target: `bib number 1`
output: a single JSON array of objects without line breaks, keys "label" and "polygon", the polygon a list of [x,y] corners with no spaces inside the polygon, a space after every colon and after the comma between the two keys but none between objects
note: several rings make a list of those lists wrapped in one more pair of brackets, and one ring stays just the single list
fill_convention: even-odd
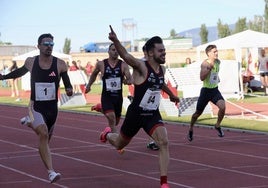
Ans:
[{"label": "bib number 1", "polygon": [[36,84],[35,82],[35,95],[36,101],[46,101],[55,100],[56,98],[56,92],[55,83],[41,83],[37,82]]}]

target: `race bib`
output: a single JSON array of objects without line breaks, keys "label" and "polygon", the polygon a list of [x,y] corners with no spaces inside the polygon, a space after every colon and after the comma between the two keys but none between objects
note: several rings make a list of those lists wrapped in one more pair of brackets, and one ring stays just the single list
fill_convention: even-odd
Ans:
[{"label": "race bib", "polygon": [[38,101],[46,101],[55,100],[56,98],[55,93],[56,95],[55,83],[44,83],[36,82],[35,85],[35,100]]},{"label": "race bib", "polygon": [[218,73],[216,72],[211,72],[210,77],[210,84],[218,84],[219,82]]},{"label": "race bib", "polygon": [[117,78],[110,78],[105,80],[106,84],[107,91],[113,91],[120,90],[121,88],[121,81],[119,77],[115,77]]},{"label": "race bib", "polygon": [[143,110],[155,110],[159,107],[160,101],[160,90],[153,91],[149,89],[148,88],[142,99],[140,103],[139,107],[143,108]]}]

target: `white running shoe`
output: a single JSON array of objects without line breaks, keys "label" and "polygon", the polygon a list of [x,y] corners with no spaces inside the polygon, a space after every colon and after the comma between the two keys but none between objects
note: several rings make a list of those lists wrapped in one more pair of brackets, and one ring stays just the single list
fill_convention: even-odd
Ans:
[{"label": "white running shoe", "polygon": [[28,116],[24,116],[26,117],[23,117],[20,121],[22,125],[27,125],[31,123],[30,117]]},{"label": "white running shoe", "polygon": [[49,175],[49,180],[52,184],[53,183],[57,181],[61,178],[61,174],[59,173],[57,173],[53,171],[54,172],[50,172]]}]

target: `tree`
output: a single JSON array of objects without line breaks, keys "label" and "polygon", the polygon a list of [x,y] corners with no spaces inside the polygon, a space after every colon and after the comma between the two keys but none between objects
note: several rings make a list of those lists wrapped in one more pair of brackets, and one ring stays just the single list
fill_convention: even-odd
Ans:
[{"label": "tree", "polygon": [[0,41],[0,45],[12,45],[12,43],[10,42],[6,42]]},{"label": "tree", "polygon": [[175,38],[176,37],[176,33],[175,29],[172,29],[170,32],[170,38]]},{"label": "tree", "polygon": [[246,21],[246,20],[245,16],[244,18],[239,18],[235,25],[235,28],[234,33],[237,33],[247,30],[248,28]]},{"label": "tree", "polygon": [[200,33],[201,43],[202,44],[204,44],[208,42],[208,32],[207,28],[205,24],[202,24],[200,30],[199,35]]},{"label": "tree", "polygon": [[268,33],[268,0],[264,0],[265,2],[264,17],[263,24],[262,22],[263,26],[262,24],[263,28],[263,32],[265,33]]},{"label": "tree", "polygon": [[264,25],[264,17],[262,16],[256,15],[255,14],[254,19],[253,21],[249,21],[248,26],[249,24],[249,29],[260,32],[263,32],[264,30],[263,23]]},{"label": "tree", "polygon": [[68,54],[70,53],[71,47],[71,39],[65,38],[65,41],[63,49],[63,53]]},{"label": "tree", "polygon": [[[0,41],[0,45],[12,45],[12,43],[10,42],[5,42],[1,40]],[[0,38],[1,36],[1,31],[0,33]]]},{"label": "tree", "polygon": [[223,25],[220,19],[219,19],[217,24],[218,34],[218,38],[223,38],[227,36],[231,35],[231,31],[228,25],[228,24]]}]

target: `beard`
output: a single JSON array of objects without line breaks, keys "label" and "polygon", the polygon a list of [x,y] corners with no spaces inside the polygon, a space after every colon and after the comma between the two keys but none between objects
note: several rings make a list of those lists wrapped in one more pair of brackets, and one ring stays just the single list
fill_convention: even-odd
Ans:
[{"label": "beard", "polygon": [[46,54],[47,56],[51,56],[52,55],[52,51],[47,51]]},{"label": "beard", "polygon": [[165,64],[165,58],[161,58],[161,56],[159,57],[154,57],[154,60],[159,64]]},{"label": "beard", "polygon": [[[52,50],[47,50],[42,53],[43,55],[48,57],[52,55]],[[41,53],[41,52],[40,51],[40,53]]]},{"label": "beard", "polygon": [[120,55],[116,54],[112,56],[113,61],[114,60],[117,60],[119,56]]}]

